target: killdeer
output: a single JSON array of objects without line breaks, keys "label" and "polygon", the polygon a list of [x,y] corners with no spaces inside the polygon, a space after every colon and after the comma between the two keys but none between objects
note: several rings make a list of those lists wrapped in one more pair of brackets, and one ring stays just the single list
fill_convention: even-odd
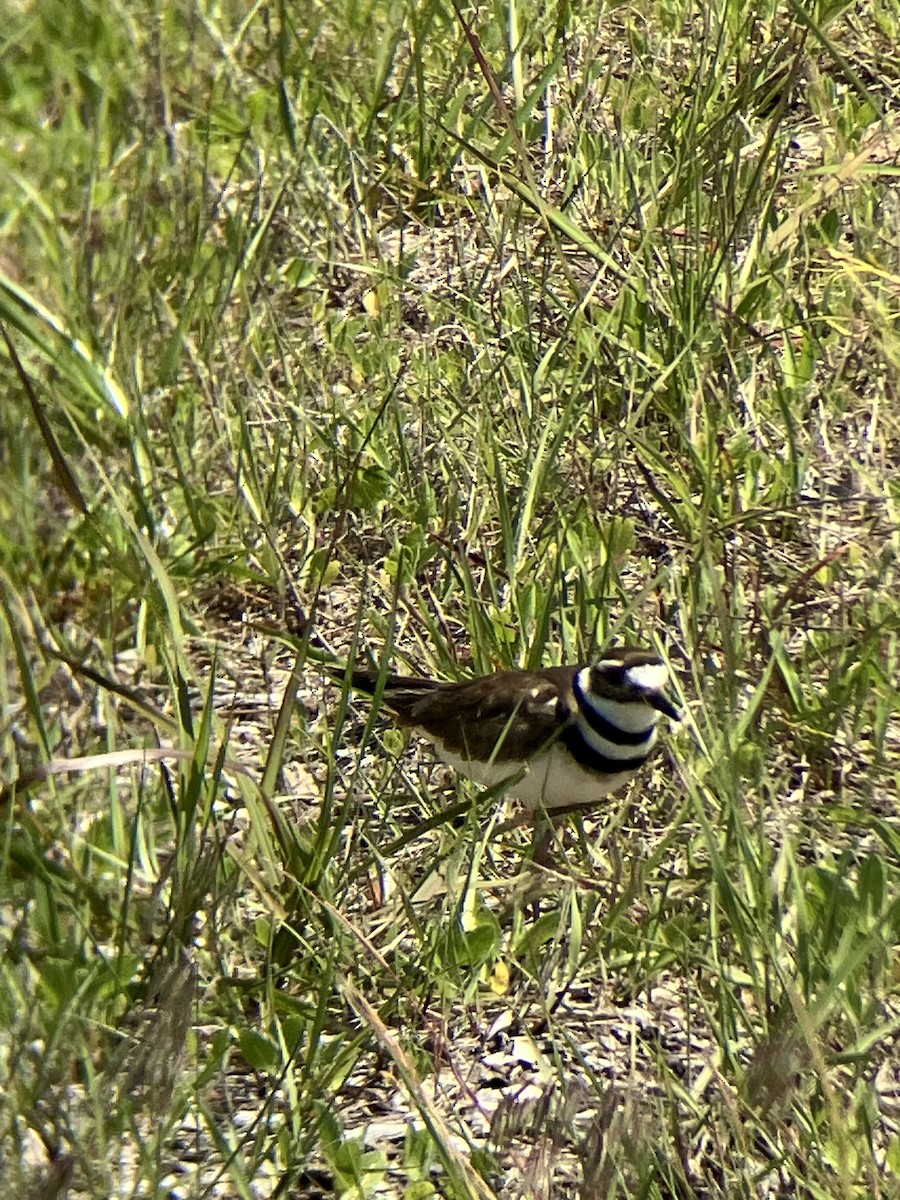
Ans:
[{"label": "killdeer", "polygon": [[[461,682],[389,675],[383,681],[384,705],[398,725],[409,727],[432,742],[441,758],[465,776],[492,788],[508,782],[507,792],[533,811],[589,809],[628,781],[645,762],[656,744],[661,715],[679,721],[680,714],[664,693],[669,676],[665,663],[653,652],[636,648],[611,648],[594,664],[501,672]],[[381,680],[378,671],[352,670],[348,676],[351,687],[374,696]]]}]

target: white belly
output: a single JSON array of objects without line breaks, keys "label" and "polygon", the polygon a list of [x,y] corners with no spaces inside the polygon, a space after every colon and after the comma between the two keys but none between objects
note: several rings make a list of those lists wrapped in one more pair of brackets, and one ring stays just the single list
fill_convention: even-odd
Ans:
[{"label": "white belly", "polygon": [[439,756],[461,774],[488,787],[495,787],[509,780],[508,795],[517,798],[529,809],[593,805],[625,784],[637,772],[632,768],[610,775],[602,775],[583,769],[562,746],[554,746],[546,753],[537,756],[523,767],[514,770],[510,764],[480,764],[449,754],[438,747]]}]

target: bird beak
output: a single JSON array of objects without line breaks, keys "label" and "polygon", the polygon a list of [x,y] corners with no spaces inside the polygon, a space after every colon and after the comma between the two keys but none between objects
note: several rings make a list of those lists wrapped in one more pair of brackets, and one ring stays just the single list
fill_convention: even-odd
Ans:
[{"label": "bird beak", "polygon": [[646,691],[643,696],[644,702],[656,710],[662,713],[674,722],[680,722],[682,713],[660,691]]}]

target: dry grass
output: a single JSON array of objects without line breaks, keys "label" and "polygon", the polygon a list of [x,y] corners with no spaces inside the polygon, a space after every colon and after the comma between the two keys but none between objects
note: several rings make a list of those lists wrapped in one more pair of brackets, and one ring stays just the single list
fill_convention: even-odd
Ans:
[{"label": "dry grass", "polygon": [[[898,13],[889,6],[822,9],[664,4],[623,9],[446,11],[436,5],[244,10],[168,4],[161,13],[46,1],[6,15],[0,316],[8,333],[0,430],[2,853],[0,857],[0,1174],[27,1196],[154,1196],[890,1197],[898,1188],[898,885],[897,314],[900,243],[895,181]],[[662,646],[676,672],[689,717],[633,791],[566,833],[564,866],[542,880],[539,911],[523,902],[524,830],[500,831],[506,804],[464,786],[328,681],[325,665],[364,657],[454,677],[502,666],[581,660],[625,636]]]}]

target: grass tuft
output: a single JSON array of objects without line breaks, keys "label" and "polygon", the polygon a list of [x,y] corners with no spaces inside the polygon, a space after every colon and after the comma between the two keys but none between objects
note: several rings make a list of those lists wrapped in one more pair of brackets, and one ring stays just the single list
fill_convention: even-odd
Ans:
[{"label": "grass tuft", "polygon": [[[6,9],[0,73],[0,375],[0,1124],[2,1179],[25,1196],[568,1196],[889,1197],[900,1169],[894,1102],[900,1014],[892,955],[899,943],[897,410],[896,14],[886,6],[655,3],[623,7],[414,5],[138,8],[50,0]],[[502,668],[582,661],[622,640],[655,645],[672,664],[687,715],[631,791],[566,829],[558,871],[524,873],[527,837],[502,798],[462,784],[332,678],[346,661],[455,678]]]}]

